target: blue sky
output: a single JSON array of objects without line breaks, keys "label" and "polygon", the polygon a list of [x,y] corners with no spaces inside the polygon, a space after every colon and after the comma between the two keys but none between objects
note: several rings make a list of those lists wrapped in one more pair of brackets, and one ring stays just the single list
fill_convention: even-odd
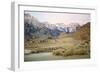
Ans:
[{"label": "blue sky", "polygon": [[33,16],[38,20],[41,22],[48,22],[52,24],[61,23],[63,23],[67,25],[67,24],[74,23],[79,23],[80,25],[84,24],[88,22],[90,22],[90,14],[85,14],[71,13],[58,13],[44,12],[36,12],[32,11],[34,12],[30,11],[32,12],[26,11],[24,12],[27,13]]}]

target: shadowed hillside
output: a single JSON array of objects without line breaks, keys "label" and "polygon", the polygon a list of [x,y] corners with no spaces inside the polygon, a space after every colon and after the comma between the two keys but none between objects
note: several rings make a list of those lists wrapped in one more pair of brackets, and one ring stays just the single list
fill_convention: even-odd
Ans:
[{"label": "shadowed hillside", "polygon": [[90,40],[90,22],[87,23],[80,27],[80,28],[76,33],[75,31],[74,37],[75,39],[80,40]]}]

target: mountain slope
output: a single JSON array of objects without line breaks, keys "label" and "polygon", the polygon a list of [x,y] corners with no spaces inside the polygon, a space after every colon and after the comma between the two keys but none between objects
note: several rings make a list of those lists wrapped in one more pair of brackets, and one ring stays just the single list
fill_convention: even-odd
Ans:
[{"label": "mountain slope", "polygon": [[74,37],[79,40],[90,40],[90,22],[87,23],[80,27],[80,28],[76,33],[75,31]]}]

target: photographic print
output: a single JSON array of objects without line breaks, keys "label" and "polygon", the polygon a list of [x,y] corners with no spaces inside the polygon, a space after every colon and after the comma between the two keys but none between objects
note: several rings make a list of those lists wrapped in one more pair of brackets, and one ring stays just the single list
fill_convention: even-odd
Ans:
[{"label": "photographic print", "polygon": [[74,67],[86,67],[95,66],[96,64],[96,56],[98,48],[97,48],[95,43],[96,35],[96,31],[97,25],[96,20],[96,9],[95,7],[74,5],[66,5],[64,8],[63,5],[59,6],[52,6],[38,5],[34,5],[34,3],[27,3],[13,2],[11,5],[11,68],[13,71],[24,70],[34,70],[50,68],[54,69],[54,68],[58,69],[62,67],[62,68],[67,67],[65,68]]},{"label": "photographic print", "polygon": [[90,57],[91,50],[90,47],[90,28],[91,24],[90,15],[89,13],[75,13],[63,12],[59,12],[41,11],[24,11],[24,62],[39,61],[59,60],[79,59],[89,59]]}]

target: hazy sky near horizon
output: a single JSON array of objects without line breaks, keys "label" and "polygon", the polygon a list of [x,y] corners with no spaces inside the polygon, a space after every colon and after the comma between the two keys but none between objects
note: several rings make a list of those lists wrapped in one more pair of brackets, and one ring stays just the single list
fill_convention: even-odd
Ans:
[{"label": "hazy sky near horizon", "polygon": [[86,14],[74,13],[59,13],[45,12],[33,12],[35,11],[31,12],[27,11],[24,13],[27,13],[31,15],[37,19],[38,21],[43,22],[47,22],[53,24],[59,23],[63,23],[67,25],[67,24],[74,23],[79,23],[81,25],[86,24],[84,23],[90,22],[90,14]]}]

